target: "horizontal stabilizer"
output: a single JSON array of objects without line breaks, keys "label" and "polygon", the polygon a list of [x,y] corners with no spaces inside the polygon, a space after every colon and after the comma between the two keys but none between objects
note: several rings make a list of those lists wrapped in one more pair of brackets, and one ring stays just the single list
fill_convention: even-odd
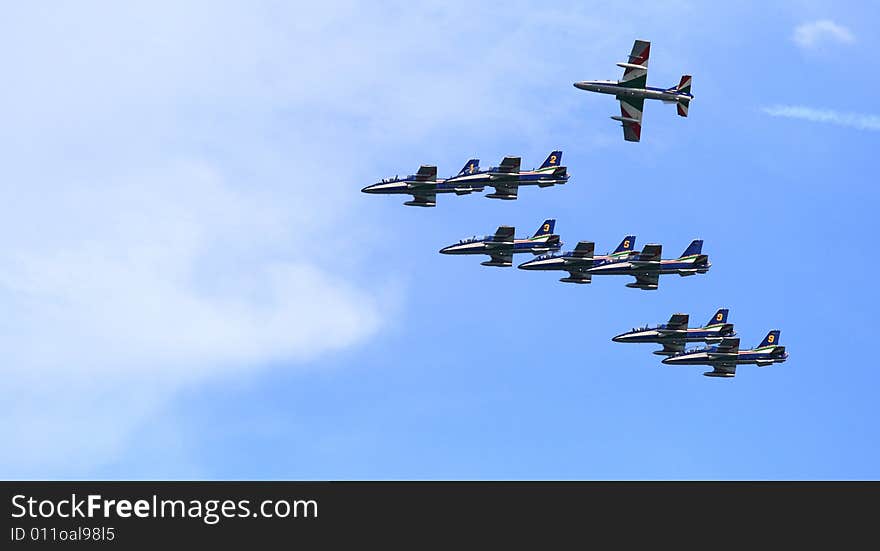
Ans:
[{"label": "horizontal stabilizer", "polygon": [[684,99],[678,101],[677,106],[677,112],[679,116],[683,117],[687,117],[688,113],[690,100]]},{"label": "horizontal stabilizer", "polygon": [[547,242],[545,242],[548,248],[556,248],[562,245],[560,235],[552,235],[548,237]]}]

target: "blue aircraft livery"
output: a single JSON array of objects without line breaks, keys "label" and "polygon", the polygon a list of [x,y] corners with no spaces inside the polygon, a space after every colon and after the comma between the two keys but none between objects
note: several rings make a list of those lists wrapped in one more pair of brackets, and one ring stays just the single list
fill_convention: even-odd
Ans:
[{"label": "blue aircraft livery", "polygon": [[588,273],[593,276],[598,275],[629,275],[635,277],[635,282],[628,283],[627,287],[648,290],[654,290],[658,288],[660,275],[667,274],[677,274],[684,277],[699,274],[705,274],[711,266],[707,255],[702,254],[703,240],[693,240],[681,256],[675,259],[661,259],[662,246],[658,244],[647,244],[641,252],[626,259],[612,260],[605,261],[589,269]]},{"label": "blue aircraft livery", "polygon": [[751,364],[763,367],[784,362],[789,358],[784,346],[779,346],[780,330],[771,330],[757,348],[744,350],[739,349],[740,338],[724,338],[716,345],[698,349],[688,350],[666,358],[661,362],[668,365],[707,365],[714,369],[703,374],[710,377],[734,377],[737,365]]},{"label": "blue aircraft livery", "polygon": [[559,280],[567,283],[588,284],[592,281],[589,271],[593,267],[609,261],[625,260],[637,254],[634,250],[637,236],[629,235],[624,238],[613,252],[603,255],[594,255],[595,243],[581,240],[573,250],[558,254],[547,254],[521,264],[517,267],[524,270],[553,270],[569,272],[569,276]]},{"label": "blue aircraft livery", "polygon": [[485,266],[491,266],[508,267],[512,265],[513,255],[519,253],[531,253],[537,255],[559,250],[562,244],[559,235],[554,234],[556,219],[547,219],[538,228],[532,237],[526,238],[515,238],[515,228],[511,226],[499,226],[494,235],[475,237],[461,240],[456,244],[445,247],[438,252],[445,254],[457,255],[468,254],[476,254],[489,255],[491,259],[480,263]]},{"label": "blue aircraft livery", "polygon": [[479,170],[479,159],[469,159],[456,176],[445,179],[437,179],[437,167],[432,165],[422,165],[416,174],[401,178],[396,176],[392,178],[384,179],[377,183],[364,187],[361,192],[373,194],[397,194],[412,195],[413,199],[403,204],[409,206],[436,207],[436,194],[451,193],[458,195],[469,194],[475,192],[482,192],[484,188],[483,182],[488,178]]},{"label": "blue aircraft livery", "polygon": [[687,342],[701,342],[709,344],[718,344],[725,338],[736,336],[733,324],[727,323],[729,309],[723,308],[717,311],[703,327],[689,328],[689,315],[684,313],[673,314],[667,323],[651,327],[646,326],[623,333],[612,338],[613,342],[626,343],[652,343],[664,345],[662,349],[654,351],[654,354],[668,356],[683,352]]},{"label": "blue aircraft livery", "polygon": [[536,185],[543,188],[566,183],[569,178],[566,167],[561,165],[562,157],[562,150],[557,150],[551,152],[540,167],[532,170],[522,171],[520,167],[521,161],[520,157],[505,157],[499,166],[490,168],[486,173],[488,178],[485,182],[485,186],[494,187],[496,191],[485,196],[504,200],[513,200],[517,198],[519,185]]}]

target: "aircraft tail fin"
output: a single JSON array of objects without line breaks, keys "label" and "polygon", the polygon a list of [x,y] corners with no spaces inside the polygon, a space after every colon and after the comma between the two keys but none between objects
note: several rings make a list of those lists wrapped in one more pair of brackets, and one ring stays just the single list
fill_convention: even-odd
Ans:
[{"label": "aircraft tail fin", "polygon": [[616,249],[615,248],[614,254],[625,252],[630,252],[634,250],[636,238],[635,236],[629,235],[624,238]]},{"label": "aircraft tail fin", "polygon": [[[692,79],[692,75],[682,75],[680,82],[674,89],[676,92],[691,95]],[[678,99],[677,106],[677,111],[679,116],[683,117],[687,117],[689,108],[690,99]]]},{"label": "aircraft tail fin", "polygon": [[778,345],[780,333],[780,330],[771,330],[764,339],[758,347],[759,348]]},{"label": "aircraft tail fin", "polygon": [[690,245],[685,250],[682,254],[680,258],[684,258],[690,256],[703,254],[702,253],[703,240],[697,239],[692,241]]},{"label": "aircraft tail fin", "polygon": [[554,232],[556,219],[546,219],[542,224],[535,233],[533,237],[540,237],[553,234]]},{"label": "aircraft tail fin", "polygon": [[692,75],[682,75],[680,82],[675,88],[677,92],[685,94],[691,94],[692,80]]},{"label": "aircraft tail fin", "polygon": [[715,315],[711,318],[705,326],[708,327],[715,325],[722,324],[726,324],[728,317],[729,309],[723,308],[717,311]]},{"label": "aircraft tail fin", "polygon": [[458,176],[473,174],[479,171],[479,159],[471,159],[467,161],[467,162],[458,174]]},{"label": "aircraft tail fin", "polygon": [[562,151],[557,150],[551,152],[540,167],[542,169],[552,167],[557,167],[561,165]]}]

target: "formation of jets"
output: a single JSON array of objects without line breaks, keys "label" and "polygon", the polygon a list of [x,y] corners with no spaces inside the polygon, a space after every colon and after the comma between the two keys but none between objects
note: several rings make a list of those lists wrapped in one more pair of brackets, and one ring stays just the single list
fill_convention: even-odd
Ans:
[{"label": "formation of jets", "polygon": [[695,98],[691,92],[692,75],[683,75],[678,85],[667,88],[647,87],[648,62],[650,51],[650,42],[636,39],[627,62],[616,63],[625,70],[620,81],[599,80],[574,82],[574,86],[581,90],[614,95],[620,104],[621,115],[610,117],[622,124],[625,141],[640,142],[644,102],[647,99],[661,100],[665,103],[677,105],[678,116],[687,117],[690,101]]},{"label": "formation of jets", "polygon": [[[440,249],[442,255],[484,255],[490,258],[480,263],[484,266],[512,267],[514,254],[530,253],[536,257],[517,265],[524,270],[568,272],[560,281],[566,283],[589,284],[596,275],[620,275],[634,277],[627,287],[648,290],[658,290],[661,275],[677,274],[683,277],[707,273],[712,265],[702,250],[703,241],[695,238],[678,258],[662,259],[662,245],[654,243],[646,244],[640,252],[635,249],[636,236],[627,235],[612,252],[596,255],[594,242],[581,241],[571,250],[562,252],[562,239],[555,232],[556,219],[546,219],[531,237],[516,237],[514,226],[501,225],[492,235],[470,237]],[[675,313],[667,323],[651,327],[645,326],[613,337],[613,342],[634,343],[654,343],[663,347],[653,353],[665,357],[661,363],[669,365],[707,365],[711,367],[704,375],[712,377],[735,377],[736,365],[751,364],[763,366],[784,362],[789,357],[784,347],[778,345],[780,331],[772,330],[757,348],[740,350],[733,324],[727,323],[728,309],[722,307],[703,327],[689,327],[689,314]],[[562,150],[554,150],[538,168],[523,171],[520,157],[507,156],[496,166],[483,170],[478,159],[470,159],[456,175],[439,179],[436,165],[422,165],[416,173],[408,176],[388,178],[362,188],[363,193],[408,195],[413,198],[403,203],[408,206],[435,207],[437,194],[465,195],[492,189],[485,197],[504,200],[517,200],[520,186],[533,185],[544,188],[566,183],[570,177],[566,167],[562,165]],[[640,142],[645,99],[652,99],[676,105],[678,116],[687,117],[691,100],[692,75],[683,75],[677,85],[667,88],[647,87],[647,74],[651,43],[636,39],[627,61],[616,64],[625,70],[618,81],[600,80],[574,82],[574,86],[580,90],[613,95],[620,103],[620,115],[610,117],[622,124],[625,141]],[[686,350],[687,343],[703,343],[706,347]]]},{"label": "formation of jets", "polygon": [[707,255],[702,254],[703,241],[698,239],[691,242],[679,258],[671,259],[661,259],[662,246],[658,244],[647,244],[640,253],[634,250],[636,236],[626,236],[614,252],[604,255],[594,256],[595,243],[581,240],[573,250],[559,254],[550,253],[519,265],[520,270],[552,270],[567,271],[570,275],[559,280],[567,283],[590,284],[594,275],[626,275],[634,277],[636,281],[626,284],[627,287],[648,290],[658,289],[660,274],[677,274],[681,276],[688,276],[707,273],[711,265]]},{"label": "formation of jets", "polygon": [[403,204],[409,206],[432,207],[436,206],[436,195],[442,193],[453,193],[463,195],[483,191],[487,186],[495,189],[485,197],[506,200],[517,200],[519,186],[534,185],[542,188],[566,183],[569,178],[566,167],[561,165],[563,152],[558,150],[550,153],[541,166],[531,170],[521,170],[521,157],[504,157],[499,165],[485,170],[480,170],[479,159],[470,159],[456,176],[444,179],[437,177],[437,167],[433,165],[422,165],[416,174],[404,177],[389,178],[363,188],[363,193],[378,194],[398,194],[411,195],[414,199]]},{"label": "formation of jets", "polygon": [[[771,330],[761,343],[754,349],[739,349],[740,341],[736,336],[733,324],[727,322],[729,310],[723,308],[718,310],[705,326],[697,328],[688,328],[689,316],[681,313],[673,314],[668,322],[654,327],[645,326],[613,337],[613,342],[636,343],[651,343],[660,344],[664,347],[653,354],[667,356],[661,363],[669,365],[706,365],[711,367],[712,371],[703,372],[704,376],[730,378],[735,376],[737,365],[749,364],[763,367],[787,361],[788,357],[785,347],[779,345],[780,330]],[[685,345],[692,342],[701,342],[710,346],[685,350]]]}]

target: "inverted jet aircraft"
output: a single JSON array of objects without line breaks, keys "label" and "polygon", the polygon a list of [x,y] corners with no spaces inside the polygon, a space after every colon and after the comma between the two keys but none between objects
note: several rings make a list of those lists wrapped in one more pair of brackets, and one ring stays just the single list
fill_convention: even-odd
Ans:
[{"label": "inverted jet aircraft", "polygon": [[591,284],[591,275],[586,271],[607,261],[625,260],[638,253],[634,251],[636,236],[630,235],[624,238],[614,252],[609,254],[594,256],[595,243],[581,240],[573,250],[560,254],[547,254],[519,265],[518,268],[526,270],[553,270],[568,271],[570,276],[559,279],[561,282],[582,284]]},{"label": "inverted jet aircraft", "polygon": [[443,254],[476,254],[489,255],[491,259],[480,263],[485,266],[508,267],[512,265],[513,254],[530,252],[537,255],[561,249],[560,236],[553,233],[555,228],[555,219],[549,219],[544,221],[532,237],[528,238],[514,238],[515,228],[511,226],[499,226],[494,235],[465,239],[456,244],[443,248],[439,252]]},{"label": "inverted jet aircraft", "polygon": [[784,362],[789,358],[784,346],[778,345],[780,330],[771,330],[757,348],[748,350],[739,350],[740,338],[725,338],[717,345],[699,349],[689,350],[663,359],[662,363],[669,365],[707,365],[712,367],[713,371],[704,372],[704,376],[715,377],[734,377],[737,365],[752,364],[762,367]]},{"label": "inverted jet aircraft", "polygon": [[724,338],[732,337],[736,335],[733,324],[727,323],[729,309],[723,308],[718,310],[705,326],[697,328],[688,328],[689,315],[681,313],[673,314],[668,323],[659,325],[653,328],[645,326],[613,337],[613,342],[634,343],[654,343],[663,345],[663,349],[654,351],[654,354],[668,356],[683,352],[687,342],[702,342],[710,344],[720,343]]},{"label": "inverted jet aircraft", "polygon": [[446,179],[437,179],[437,167],[432,165],[422,165],[416,174],[401,178],[397,177],[385,179],[375,184],[364,187],[361,192],[375,194],[407,194],[413,196],[413,200],[403,203],[408,206],[431,207],[436,207],[436,194],[441,193],[453,193],[460,195],[483,191],[484,187],[481,183],[481,174],[478,159],[470,159],[456,176]]},{"label": "inverted jet aircraft", "polygon": [[568,180],[567,167],[561,166],[562,152],[558,150],[550,153],[542,165],[537,169],[522,171],[520,167],[521,163],[521,157],[505,157],[499,166],[490,168],[485,174],[489,177],[485,182],[486,185],[495,188],[495,192],[486,195],[486,197],[507,200],[516,200],[518,192],[518,187],[524,185],[536,185],[540,187],[548,187],[558,184],[565,184]]},{"label": "inverted jet aircraft", "polygon": [[653,99],[677,105],[678,115],[687,118],[690,101],[695,98],[691,92],[692,78],[689,74],[682,76],[679,84],[670,88],[647,87],[647,71],[650,48],[650,42],[636,39],[627,62],[616,63],[625,70],[622,79],[618,81],[599,80],[575,82],[573,86],[583,90],[614,95],[620,102],[621,116],[611,116],[611,118],[622,123],[625,141],[636,142],[640,141],[643,108],[645,99]]},{"label": "inverted jet aircraft", "polygon": [[611,260],[605,261],[589,269],[588,274],[593,275],[632,275],[637,281],[627,284],[627,287],[648,290],[657,290],[659,283],[660,274],[678,274],[682,277],[706,273],[711,266],[707,255],[701,254],[703,240],[694,240],[678,259],[661,259],[662,246],[658,244],[647,244],[637,256],[622,260]]}]

